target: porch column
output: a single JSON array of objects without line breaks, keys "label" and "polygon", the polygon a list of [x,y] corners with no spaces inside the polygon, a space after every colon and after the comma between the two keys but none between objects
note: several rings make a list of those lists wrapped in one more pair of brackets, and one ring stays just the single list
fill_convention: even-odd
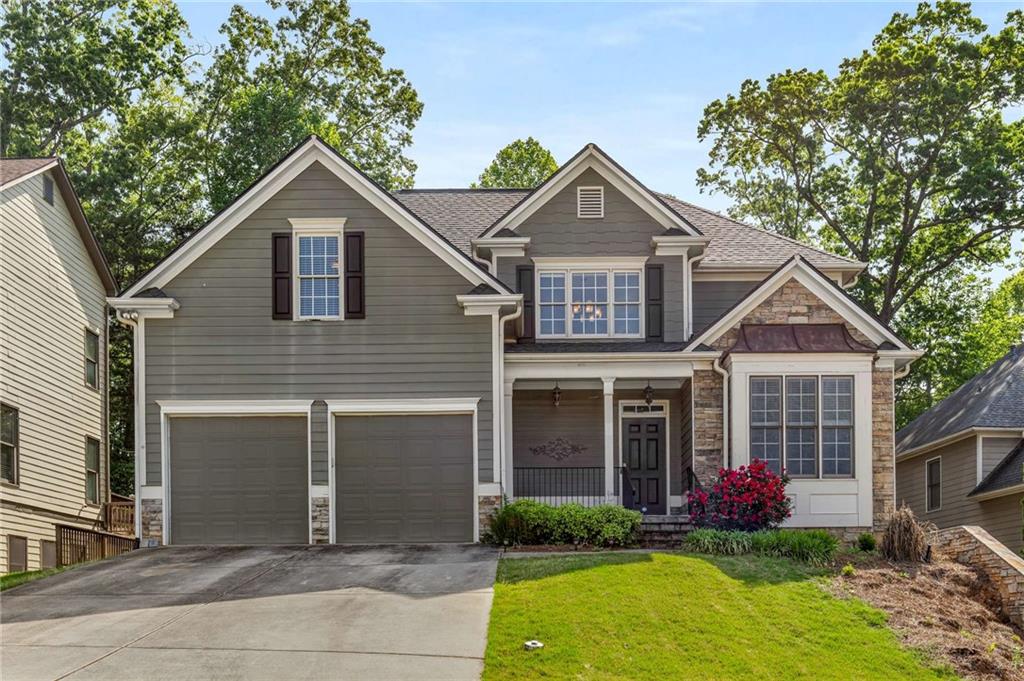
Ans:
[{"label": "porch column", "polygon": [[514,379],[506,379],[504,383],[503,404],[503,416],[502,420],[505,470],[503,471],[504,485],[504,494],[511,499],[514,495],[513,481],[514,475],[513,446],[513,399]]},{"label": "porch column", "polygon": [[605,481],[606,497],[610,502],[615,498],[614,485],[614,478],[615,474],[614,461],[615,444],[614,439],[614,388],[615,378],[602,378],[604,402],[604,427]]}]

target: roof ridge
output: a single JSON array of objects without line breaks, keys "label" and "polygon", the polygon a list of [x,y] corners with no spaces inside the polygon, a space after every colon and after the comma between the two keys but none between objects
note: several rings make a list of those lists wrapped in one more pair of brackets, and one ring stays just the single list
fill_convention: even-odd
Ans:
[{"label": "roof ridge", "polygon": [[0,161],[17,160],[45,160],[49,161],[56,160],[60,157],[54,156],[4,156],[0,157]]},{"label": "roof ridge", "polygon": [[408,188],[395,190],[391,193],[397,194],[402,193],[449,193],[460,192],[464,193],[489,192],[528,192],[533,190],[527,187],[517,188],[475,188],[471,187],[465,188],[460,188],[454,187],[452,188]]},{"label": "roof ridge", "polygon": [[813,250],[828,256],[838,258],[856,264],[863,264],[860,261],[828,251],[823,249],[800,241],[791,237],[773,232],[766,229],[737,220],[727,215],[662,192],[655,192],[665,199],[683,204],[689,207],[703,212],[729,221],[737,225],[756,230],[772,237]]}]

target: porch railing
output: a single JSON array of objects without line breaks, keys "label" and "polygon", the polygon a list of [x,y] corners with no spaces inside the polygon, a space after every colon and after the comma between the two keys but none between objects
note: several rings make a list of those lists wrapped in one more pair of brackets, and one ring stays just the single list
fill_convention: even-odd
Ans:
[{"label": "porch railing", "polygon": [[577,503],[588,506],[605,503],[605,468],[599,467],[513,467],[513,490],[515,498],[525,498],[553,505],[569,503]]},{"label": "porch railing", "polygon": [[58,567],[115,556],[125,553],[138,548],[138,540],[133,537],[128,537],[57,524],[55,525],[56,561]]},{"label": "porch railing", "polygon": [[134,536],[135,532],[134,512],[135,508],[134,502],[107,502],[104,506],[104,526],[107,531],[116,534]]}]

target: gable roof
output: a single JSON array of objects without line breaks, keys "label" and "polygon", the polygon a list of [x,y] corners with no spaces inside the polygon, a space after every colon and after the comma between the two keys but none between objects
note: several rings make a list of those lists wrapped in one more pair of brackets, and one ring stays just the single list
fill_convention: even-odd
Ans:
[{"label": "gable roof", "polygon": [[130,286],[124,297],[132,297],[149,288],[164,286],[195,260],[313,163],[320,163],[412,236],[475,285],[487,284],[504,293],[510,293],[508,288],[476,263],[468,253],[458,248],[447,238],[431,226],[319,137],[312,135],[286,154],[232,202],[181,243],[153,268]]},{"label": "gable roof", "polygon": [[572,181],[586,170],[593,169],[667,230],[676,229],[693,236],[702,236],[700,231],[667,205],[661,197],[647,188],[595,144],[589,143],[547,179],[531,191],[479,235],[483,239],[505,229],[513,230],[555,195],[567,187]]},{"label": "gable roof", "polygon": [[[797,253],[817,267],[828,270],[839,269],[859,271],[864,267],[863,263],[817,249],[802,243],[726,217],[714,212],[664,194],[658,194],[666,203],[710,239],[702,258],[694,271],[708,270],[740,264],[757,266],[764,270],[775,269]],[[531,192],[524,189],[415,189],[394,191],[396,198],[466,253],[471,253],[471,242]],[[513,231],[491,236],[516,236]],[[686,234],[681,230],[670,230],[669,234]]]},{"label": "gable roof", "polygon": [[717,338],[741,322],[741,320],[774,292],[791,280],[796,280],[807,288],[838,314],[861,331],[881,349],[889,349],[883,344],[888,343],[899,351],[918,354],[887,325],[866,309],[844,289],[798,254],[793,256],[765,279],[687,344],[687,349],[692,351]]},{"label": "gable roof", "polygon": [[108,296],[116,295],[118,286],[100,245],[87,220],[76,192],[61,160],[55,157],[43,158],[12,158],[0,159],[0,189],[6,190],[40,173],[52,169],[55,183],[59,189],[70,217]]},{"label": "gable roof", "polygon": [[967,496],[971,497],[983,494],[987,494],[1014,487],[1024,484],[1024,438]]},{"label": "gable roof", "polygon": [[1024,430],[1024,343],[1013,348],[989,368],[967,381],[943,400],[896,433],[897,453],[917,448],[971,428],[1019,428]]}]

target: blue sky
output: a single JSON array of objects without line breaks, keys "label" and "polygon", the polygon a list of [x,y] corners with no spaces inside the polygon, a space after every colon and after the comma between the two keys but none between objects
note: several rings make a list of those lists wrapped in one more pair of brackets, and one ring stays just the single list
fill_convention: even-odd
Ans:
[{"label": "blue sky", "polygon": [[[425,105],[409,154],[418,162],[417,187],[464,187],[474,180],[504,144],[531,134],[552,150],[560,163],[589,141],[597,143],[650,187],[719,210],[729,207],[725,196],[700,194],[695,184],[695,171],[706,162],[707,147],[698,143],[696,129],[705,104],[736,91],[745,78],[762,78],[786,68],[821,68],[833,73],[842,58],[860,53],[895,11],[913,12],[917,3],[614,3],[463,3],[353,2],[352,13],[370,20],[373,38],[387,50],[386,64],[403,69]],[[180,2],[196,41],[219,43],[218,29],[234,2]],[[1017,2],[975,3],[975,13],[995,29]],[[263,1],[243,3],[251,12],[268,13]]]}]

